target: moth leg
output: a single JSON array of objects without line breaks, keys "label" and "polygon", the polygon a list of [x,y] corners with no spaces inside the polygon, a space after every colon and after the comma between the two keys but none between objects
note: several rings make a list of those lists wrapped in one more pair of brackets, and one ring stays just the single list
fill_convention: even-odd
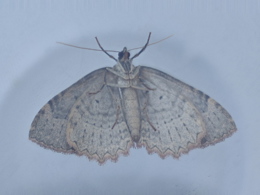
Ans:
[{"label": "moth leg", "polygon": [[[119,117],[119,113],[120,107],[121,106],[117,105],[117,111],[115,123],[113,125],[111,129],[113,129],[117,123]],[[92,95],[99,93],[104,87],[105,86],[111,86],[108,84],[103,84],[99,90],[95,92],[90,92],[87,94]],[[115,104],[118,104],[118,102],[116,98],[115,98],[113,93],[112,92],[110,87],[108,87],[108,88],[113,100],[117,103]]]},{"label": "moth leg", "polygon": [[131,71],[129,71],[133,73],[129,75],[131,80],[132,79],[133,79],[139,74],[140,66],[134,67],[134,69],[132,65],[131,67]]},{"label": "moth leg", "polygon": [[[151,89],[148,88],[145,88],[137,86],[131,86],[131,88],[142,90],[146,91]],[[145,87],[146,87],[146,86],[145,85]]]},{"label": "moth leg", "polygon": [[144,83],[144,81],[148,82],[150,82],[141,77],[139,77],[140,82],[149,90],[156,90],[156,88],[152,88],[148,86],[148,85]]},{"label": "moth leg", "polygon": [[119,88],[128,88],[131,86],[129,85],[125,86],[111,83],[106,83],[107,86]]},{"label": "moth leg", "polygon": [[104,87],[105,85],[104,83],[99,90],[95,92],[90,92],[87,94],[91,95],[99,93]]},{"label": "moth leg", "polygon": [[113,129],[116,125],[118,121],[119,117],[119,115],[120,105],[117,104],[119,104],[112,91],[110,87],[108,87],[108,88],[113,100],[116,102],[117,106],[116,120],[115,121],[111,129]]},{"label": "moth leg", "polygon": [[[89,95],[93,95],[96,94],[102,91],[101,90],[104,88],[105,85],[107,84],[105,83],[105,78],[106,78],[106,72],[103,78],[103,83],[102,86],[100,87],[100,89],[94,92],[88,92]],[[107,71],[106,71],[107,72]]]},{"label": "moth leg", "polygon": [[117,123],[118,121],[119,116],[119,112],[120,106],[118,106],[117,109],[116,119],[114,124],[113,125],[111,129],[113,129]]},{"label": "moth leg", "polygon": [[[128,85],[126,86],[115,84],[109,83],[105,84],[111,87],[122,88],[132,88],[146,91],[149,90],[154,90],[156,89],[147,88],[149,87],[145,88],[141,87],[132,85]],[[144,86],[146,87],[145,84]]]},{"label": "moth leg", "polygon": [[149,90],[156,90],[156,88],[151,88],[146,85],[143,81],[141,81],[144,86]]},{"label": "moth leg", "polygon": [[147,102],[146,100],[145,105],[143,109],[145,113],[145,116],[147,121],[154,130],[155,131],[157,131],[156,127],[154,126],[150,120],[148,115],[147,112],[147,104],[148,100]]}]

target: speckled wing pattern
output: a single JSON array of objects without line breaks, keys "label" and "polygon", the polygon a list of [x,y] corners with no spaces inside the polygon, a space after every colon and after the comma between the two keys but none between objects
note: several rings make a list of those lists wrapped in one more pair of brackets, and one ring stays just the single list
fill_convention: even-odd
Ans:
[{"label": "speckled wing pattern", "polygon": [[119,96],[119,91],[115,88],[111,88],[105,85],[101,91],[96,94],[90,95],[86,92],[82,94],[78,101],[74,105],[68,118],[67,137],[68,142],[80,155],[84,155],[92,159],[96,159],[102,164],[108,159],[116,161],[120,153],[127,154],[129,149],[133,144],[130,133],[126,125],[121,108]]},{"label": "speckled wing pattern", "polygon": [[141,104],[143,108],[141,136],[138,146],[146,146],[149,153],[157,153],[163,158],[168,155],[178,158],[182,153],[186,153],[193,148],[204,147],[221,141],[236,131],[236,127],[231,117],[223,107],[210,97],[198,90],[158,70],[147,67],[140,67],[140,78],[144,84],[150,88],[156,90],[151,90],[141,94]]},{"label": "speckled wing pattern", "polygon": [[84,77],[49,101],[38,113],[35,118],[30,129],[29,138],[33,141],[46,148],[49,148],[58,152],[67,153],[74,153],[78,155],[84,155],[91,159],[95,159],[100,163],[102,163],[109,159],[116,161],[119,154],[127,154],[132,144],[131,136],[126,126],[120,106],[120,100],[118,88],[112,88],[105,85],[104,84],[105,77],[113,77],[113,75],[106,70],[106,67],[101,69],[97,70]]},{"label": "speckled wing pattern", "polygon": [[123,97],[118,76],[105,68],[100,69],[93,72],[84,77],[49,101],[38,113],[35,118],[30,129],[29,138],[40,145],[58,152],[67,153],[73,153],[79,155],[84,155],[91,159],[95,159],[101,164],[108,160],[116,161],[120,154],[128,154],[129,149],[133,146],[141,147],[145,146],[149,153],[156,153],[163,158],[170,155],[176,158],[194,148],[202,148],[214,144],[223,140],[232,134],[237,129],[231,117],[225,109],[214,100],[200,91],[158,70],[152,68],[141,66],[139,70],[137,78],[131,80],[136,83],[137,88],[132,88],[136,91],[138,100],[134,100],[141,115],[140,139],[134,142],[127,123],[125,112],[132,112],[130,115],[134,113],[131,109],[126,108],[122,105]]}]

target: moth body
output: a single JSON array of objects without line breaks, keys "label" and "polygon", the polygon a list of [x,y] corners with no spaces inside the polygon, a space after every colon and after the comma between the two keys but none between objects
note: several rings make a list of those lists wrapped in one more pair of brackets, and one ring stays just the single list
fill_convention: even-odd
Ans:
[{"label": "moth body", "polygon": [[148,90],[140,84],[139,75],[139,70],[140,66],[135,67],[132,63],[131,58],[129,60],[130,54],[125,47],[121,53],[120,51],[118,62],[113,68],[108,68],[107,70],[114,74],[118,77],[115,84],[111,83],[107,83],[108,86],[113,87],[118,87],[120,91],[121,97],[121,108],[123,112],[125,121],[126,124],[130,133],[131,137],[134,142],[138,143],[140,138],[141,124],[141,117],[139,100],[137,90]]},{"label": "moth body", "polygon": [[123,109],[126,122],[132,138],[134,142],[138,142],[140,138],[141,120],[138,98],[136,90],[132,88],[124,88],[126,89],[121,89],[122,93],[122,97]]}]

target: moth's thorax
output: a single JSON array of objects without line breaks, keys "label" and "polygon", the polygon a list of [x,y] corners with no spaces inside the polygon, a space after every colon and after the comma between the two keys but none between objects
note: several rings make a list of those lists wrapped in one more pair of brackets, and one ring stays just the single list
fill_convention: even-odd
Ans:
[{"label": "moth's thorax", "polygon": [[131,61],[129,60],[127,60],[121,61],[119,59],[118,63],[122,68],[126,74],[127,72],[128,74],[132,72],[133,68],[134,68]]},{"label": "moth's thorax", "polygon": [[120,77],[125,79],[127,80],[135,78],[139,71],[140,66],[135,67],[132,63],[131,60],[127,60],[123,61],[118,60],[117,64],[112,68],[108,68],[106,69],[112,72]]}]

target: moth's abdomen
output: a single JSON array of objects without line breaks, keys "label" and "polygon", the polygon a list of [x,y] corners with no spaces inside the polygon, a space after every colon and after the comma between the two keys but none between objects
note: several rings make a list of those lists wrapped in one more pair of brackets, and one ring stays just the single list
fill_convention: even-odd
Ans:
[{"label": "moth's abdomen", "polygon": [[135,89],[129,88],[124,88],[126,89],[122,89],[122,93],[123,105],[124,114],[126,122],[131,134],[131,136],[134,142],[138,142],[140,138],[140,129],[141,125],[139,105],[137,93]]}]

